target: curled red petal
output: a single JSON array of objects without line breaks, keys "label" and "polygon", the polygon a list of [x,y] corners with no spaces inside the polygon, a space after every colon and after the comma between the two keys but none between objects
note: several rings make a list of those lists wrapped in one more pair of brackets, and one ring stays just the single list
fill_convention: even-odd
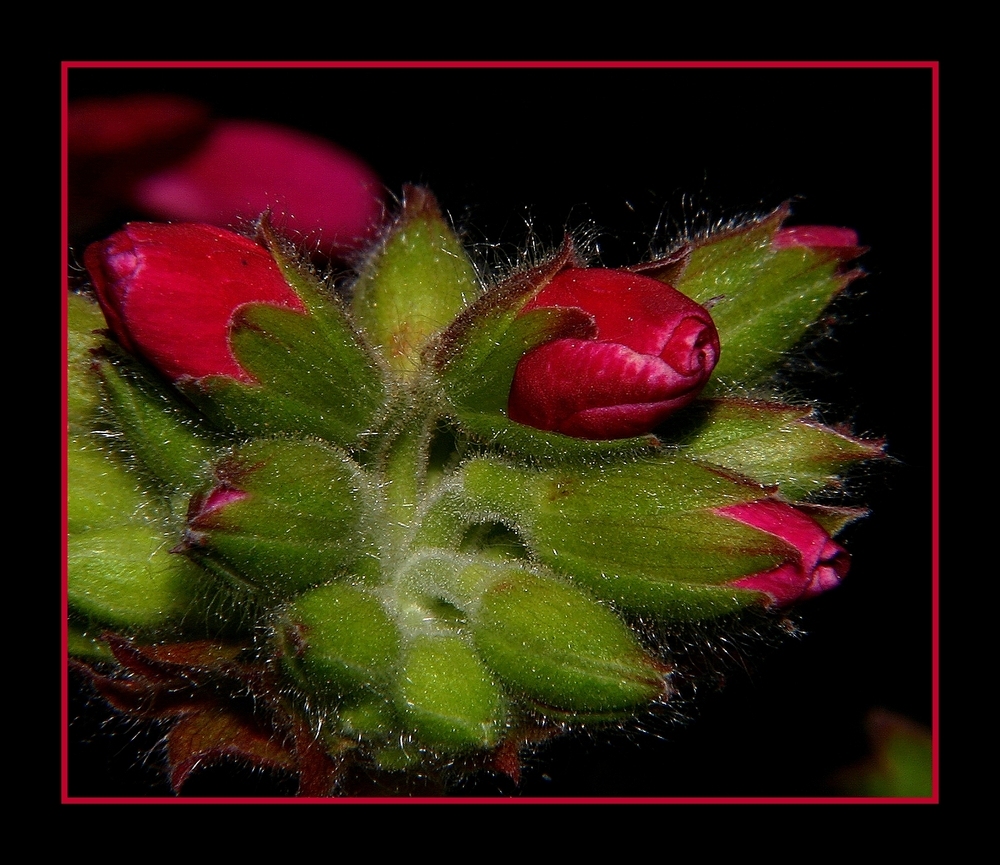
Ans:
[{"label": "curled red petal", "polygon": [[565,338],[540,346],[523,357],[516,369],[508,404],[510,419],[538,428],[583,438],[602,439],[620,438],[644,434],[673,412],[692,401],[700,390],[703,380],[700,374],[684,375],[659,358],[641,354],[618,344]]},{"label": "curled red petal", "polygon": [[520,423],[581,438],[606,439],[644,435],[698,396],[719,358],[719,335],[707,310],[670,286],[651,278],[627,271],[601,269],[567,268],[556,274],[523,310],[542,308],[579,309],[592,318],[595,328],[593,340],[559,339],[527,352],[516,367],[508,402],[508,417]]}]

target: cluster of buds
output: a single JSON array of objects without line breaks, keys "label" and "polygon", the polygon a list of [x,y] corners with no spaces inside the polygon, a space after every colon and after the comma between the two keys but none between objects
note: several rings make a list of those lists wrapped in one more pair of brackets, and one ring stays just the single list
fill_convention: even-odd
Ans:
[{"label": "cluster of buds", "polygon": [[[333,286],[316,275],[262,217],[255,238],[203,223],[134,223],[84,252],[93,291],[69,296],[69,597],[74,661],[115,705],[138,712],[137,690],[201,687],[174,717],[170,756],[175,785],[198,760],[225,753],[298,772],[303,793],[350,793],[350,768],[427,775],[442,765],[490,768],[517,777],[519,750],[542,731],[619,721],[670,704],[676,672],[669,646],[649,636],[692,621],[724,628],[747,611],[780,611],[835,587],[848,572],[848,552],[833,538],[862,511],[814,503],[852,465],[881,456],[881,445],[821,425],[808,406],[784,404],[766,389],[779,363],[858,272],[845,266],[863,252],[852,230],[785,226],[788,207],[728,230],[685,241],[660,258],[618,270],[591,266],[570,238],[545,259],[493,280],[478,272],[428,189],[410,187],[397,213],[348,284]],[[226,684],[257,696],[251,718],[226,701]]]}]

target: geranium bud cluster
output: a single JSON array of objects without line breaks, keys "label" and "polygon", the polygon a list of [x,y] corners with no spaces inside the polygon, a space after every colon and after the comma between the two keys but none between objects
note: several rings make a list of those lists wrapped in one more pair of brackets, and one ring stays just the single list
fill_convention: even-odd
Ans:
[{"label": "geranium bud cluster", "polygon": [[93,291],[69,297],[68,443],[69,529],[68,590],[73,661],[121,711],[172,720],[167,742],[174,784],[223,753],[299,775],[302,795],[351,793],[352,770],[427,778],[447,766],[518,775],[520,749],[558,730],[621,721],[669,706],[680,671],[671,646],[650,637],[693,622],[725,630],[750,609],[764,616],[832,590],[848,573],[849,555],[835,536],[863,511],[814,501],[851,466],[881,456],[881,445],[821,425],[809,407],[763,397],[779,362],[858,272],[845,266],[863,251],[849,229],[785,226],[787,207],[734,229],[679,243],[670,255],[615,270],[591,265],[570,238],[538,263],[489,280],[475,267],[428,189],[410,187],[357,272],[341,286],[326,281],[262,218],[253,237],[203,222],[132,223],[83,253]]}]

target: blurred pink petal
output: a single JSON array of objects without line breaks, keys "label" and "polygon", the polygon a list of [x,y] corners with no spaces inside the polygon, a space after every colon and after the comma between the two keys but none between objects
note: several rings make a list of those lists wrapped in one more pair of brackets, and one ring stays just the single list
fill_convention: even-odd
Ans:
[{"label": "blurred pink petal", "polygon": [[256,121],[218,120],[204,145],[185,160],[141,181],[135,189],[135,204],[158,218],[228,225],[240,219],[256,219],[264,210],[272,210],[276,224],[301,238],[316,242],[323,253],[336,254],[362,247],[378,229],[383,217],[383,186],[374,172],[359,157],[324,139],[276,125]]},{"label": "blurred pink petal", "polygon": [[110,97],[89,97],[75,100],[68,105],[69,216],[71,233],[83,235],[126,205],[138,180],[182,159],[209,133],[210,115],[207,105],[182,96],[152,93]]}]

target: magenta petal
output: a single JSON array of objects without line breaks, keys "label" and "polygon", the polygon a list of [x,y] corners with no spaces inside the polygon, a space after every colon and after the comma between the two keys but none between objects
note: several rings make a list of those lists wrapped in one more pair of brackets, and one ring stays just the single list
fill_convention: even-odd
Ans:
[{"label": "magenta petal", "polygon": [[845,550],[831,538],[821,526],[801,511],[781,501],[768,499],[716,509],[715,513],[738,521],[783,540],[791,547],[790,560],[770,570],[738,579],[730,583],[735,587],[763,592],[770,596],[774,604],[782,606],[818,595],[838,585],[849,569],[850,560]]},{"label": "magenta petal", "polygon": [[255,219],[268,208],[276,214],[276,222],[319,244],[325,252],[334,253],[361,247],[377,230],[383,218],[383,186],[373,171],[358,157],[326,140],[280,126],[254,121],[231,120],[217,122],[205,143],[185,161],[141,182],[136,188],[136,205],[160,218],[228,225],[240,219]]},{"label": "magenta petal", "polygon": [[246,498],[249,494],[244,491],[229,487],[215,487],[205,499],[202,504],[199,516],[205,515],[225,507],[228,505]]},{"label": "magenta petal", "polygon": [[819,225],[821,226],[798,226],[783,228],[776,232],[772,240],[772,248],[780,249],[798,246],[824,248],[854,247],[858,245],[858,236],[854,230],[847,228]]},{"label": "magenta petal", "polygon": [[204,131],[208,122],[208,107],[200,102],[179,95],[149,93],[112,97],[96,97],[73,100],[68,107],[68,150],[71,159],[120,158],[129,154],[151,160],[154,166],[163,162],[163,147],[170,144],[176,153],[179,143]]},{"label": "magenta petal", "polygon": [[737,588],[761,592],[770,596],[774,604],[781,606],[787,605],[801,598],[806,588],[801,568],[796,564],[789,563],[770,570],[733,581],[731,585]]}]

